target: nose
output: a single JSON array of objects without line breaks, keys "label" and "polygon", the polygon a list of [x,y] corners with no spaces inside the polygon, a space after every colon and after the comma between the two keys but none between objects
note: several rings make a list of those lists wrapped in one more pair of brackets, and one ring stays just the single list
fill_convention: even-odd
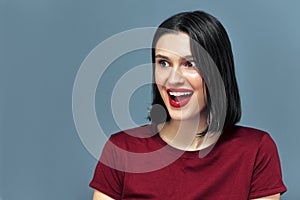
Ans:
[{"label": "nose", "polygon": [[180,67],[173,67],[168,78],[168,80],[169,84],[174,85],[179,85],[183,83],[184,83],[184,77],[183,77],[181,72],[180,71]]}]

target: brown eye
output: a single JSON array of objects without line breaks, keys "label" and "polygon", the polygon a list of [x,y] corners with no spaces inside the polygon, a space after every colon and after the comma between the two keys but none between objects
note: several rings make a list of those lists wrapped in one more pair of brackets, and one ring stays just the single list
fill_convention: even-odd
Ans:
[{"label": "brown eye", "polygon": [[187,67],[196,67],[196,63],[193,61],[186,61],[184,65]]},{"label": "brown eye", "polygon": [[161,67],[169,67],[170,65],[168,61],[164,60],[161,60],[159,61],[158,62]]}]

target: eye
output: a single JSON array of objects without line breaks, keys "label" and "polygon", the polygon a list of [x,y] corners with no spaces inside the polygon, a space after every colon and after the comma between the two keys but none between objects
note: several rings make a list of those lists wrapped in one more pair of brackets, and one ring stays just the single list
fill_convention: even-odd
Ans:
[{"label": "eye", "polygon": [[169,67],[170,65],[168,61],[164,60],[159,60],[158,62],[161,67]]},{"label": "eye", "polygon": [[184,66],[189,67],[196,67],[196,62],[192,61],[186,61],[184,64]]}]

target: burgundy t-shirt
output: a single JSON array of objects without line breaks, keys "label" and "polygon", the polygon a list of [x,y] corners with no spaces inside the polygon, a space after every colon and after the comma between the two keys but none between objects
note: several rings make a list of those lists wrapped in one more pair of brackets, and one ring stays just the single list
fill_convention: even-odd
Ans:
[{"label": "burgundy t-shirt", "polygon": [[237,126],[223,133],[214,147],[205,149],[200,151],[182,151],[174,148],[165,143],[156,132],[155,125],[146,125],[140,127],[125,131],[112,135],[103,150],[102,155],[96,167],[93,179],[90,184],[91,187],[115,199],[181,199],[190,200],[194,199],[209,200],[244,200],[262,197],[285,192],[287,188],[283,185],[280,163],[276,146],[268,133],[256,129]]}]

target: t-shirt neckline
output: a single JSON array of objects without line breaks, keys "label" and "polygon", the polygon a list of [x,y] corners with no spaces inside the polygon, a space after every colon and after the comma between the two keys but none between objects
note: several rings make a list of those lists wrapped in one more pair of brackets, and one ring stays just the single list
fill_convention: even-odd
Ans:
[{"label": "t-shirt neckline", "polygon": [[197,158],[202,159],[209,156],[213,153],[214,149],[219,140],[218,140],[216,144],[210,146],[200,150],[185,150],[179,149],[170,145],[165,141],[162,139],[157,129],[157,125],[155,124],[150,124],[150,128],[153,134],[153,138],[161,147],[162,148],[167,147],[166,149],[171,153],[176,155],[181,154],[181,156],[179,157],[186,158]]}]

